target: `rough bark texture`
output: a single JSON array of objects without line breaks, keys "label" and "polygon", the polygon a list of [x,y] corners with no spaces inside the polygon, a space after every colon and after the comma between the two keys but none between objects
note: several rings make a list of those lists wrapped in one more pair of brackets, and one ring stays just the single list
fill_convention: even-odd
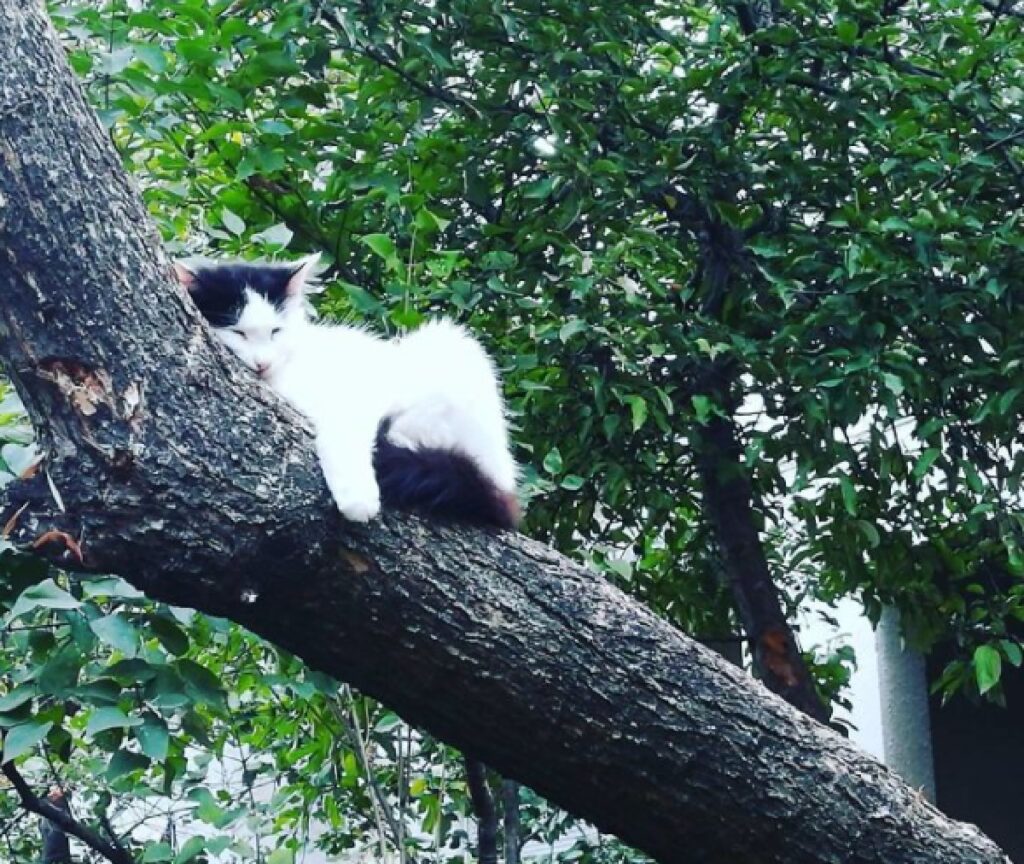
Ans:
[{"label": "rough bark texture", "polygon": [[383,701],[414,722],[666,862],[733,864],[1004,862],[1006,857],[974,828],[948,820],[874,760],[806,717],[585,569],[522,537],[445,526],[394,513],[365,528],[347,525],[336,515],[315,463],[309,437],[290,413],[212,345],[188,300],[172,286],[145,213],[66,67],[60,47],[36,4],[0,0],[0,351],[35,421],[47,456],[44,472],[10,490],[0,518],[15,541],[70,566],[122,575],[156,598],[228,617]]}]

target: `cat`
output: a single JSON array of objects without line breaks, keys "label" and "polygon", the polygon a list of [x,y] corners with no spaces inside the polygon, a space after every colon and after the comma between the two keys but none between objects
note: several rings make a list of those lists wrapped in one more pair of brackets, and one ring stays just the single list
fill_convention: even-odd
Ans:
[{"label": "cat", "polygon": [[363,328],[314,321],[306,295],[315,279],[317,255],[293,263],[187,260],[175,263],[175,273],[216,335],[243,363],[313,423],[321,468],[339,511],[352,522],[366,522],[378,515],[382,506],[419,508],[438,515],[512,529],[519,519],[516,491],[518,470],[510,452],[504,406],[495,367],[478,341],[459,325],[441,318],[396,339],[382,339]]}]

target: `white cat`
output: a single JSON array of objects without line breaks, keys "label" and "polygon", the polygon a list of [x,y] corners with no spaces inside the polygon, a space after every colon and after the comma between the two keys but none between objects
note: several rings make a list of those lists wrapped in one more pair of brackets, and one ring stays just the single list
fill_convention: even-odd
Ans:
[{"label": "white cat", "polygon": [[175,265],[176,273],[219,339],[249,367],[314,424],[318,454],[326,481],[341,513],[351,521],[366,522],[380,513],[381,505],[412,506],[476,522],[514,527],[518,518],[516,499],[517,468],[509,451],[506,421],[495,368],[480,344],[463,328],[447,320],[432,322],[401,338],[386,341],[360,328],[313,321],[305,297],[317,261],[315,256],[296,263],[183,261]]}]

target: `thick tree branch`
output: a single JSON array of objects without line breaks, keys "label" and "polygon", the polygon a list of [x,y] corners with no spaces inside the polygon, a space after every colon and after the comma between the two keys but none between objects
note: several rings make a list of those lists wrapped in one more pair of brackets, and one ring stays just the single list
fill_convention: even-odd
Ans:
[{"label": "thick tree branch", "polygon": [[69,812],[47,799],[38,797],[17,769],[13,762],[3,763],[2,771],[11,783],[18,795],[23,808],[50,821],[66,834],[76,837],[92,849],[109,860],[113,864],[135,864],[134,859],[119,845],[114,845],[97,832],[74,819]]},{"label": "thick tree branch", "polygon": [[809,864],[840,860],[854,864],[1005,864],[1005,856],[975,829],[948,820],[874,760],[793,709],[584,568],[525,538],[450,527],[391,513],[369,527],[348,526],[335,512],[300,420],[214,346],[188,299],[172,285],[144,211],[68,70],[58,41],[35,3],[0,0],[0,295],[0,352],[38,428],[46,470],[9,490],[0,517],[13,542],[80,570],[119,573],[155,598],[226,616],[396,709],[401,715],[665,862]]}]

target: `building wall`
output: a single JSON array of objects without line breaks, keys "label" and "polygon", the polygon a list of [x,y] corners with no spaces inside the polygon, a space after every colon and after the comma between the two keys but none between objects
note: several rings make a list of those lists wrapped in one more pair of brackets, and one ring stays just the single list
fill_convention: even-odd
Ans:
[{"label": "building wall", "polygon": [[[1013,861],[1024,862],[1024,676],[1023,671],[1003,666],[1003,683],[1007,708],[983,702],[974,703],[963,697],[955,698],[943,706],[937,696],[931,699],[931,718],[937,803],[939,808],[954,818],[975,824],[1001,846]],[[928,659],[929,680],[937,679],[947,659],[940,655]]]}]

